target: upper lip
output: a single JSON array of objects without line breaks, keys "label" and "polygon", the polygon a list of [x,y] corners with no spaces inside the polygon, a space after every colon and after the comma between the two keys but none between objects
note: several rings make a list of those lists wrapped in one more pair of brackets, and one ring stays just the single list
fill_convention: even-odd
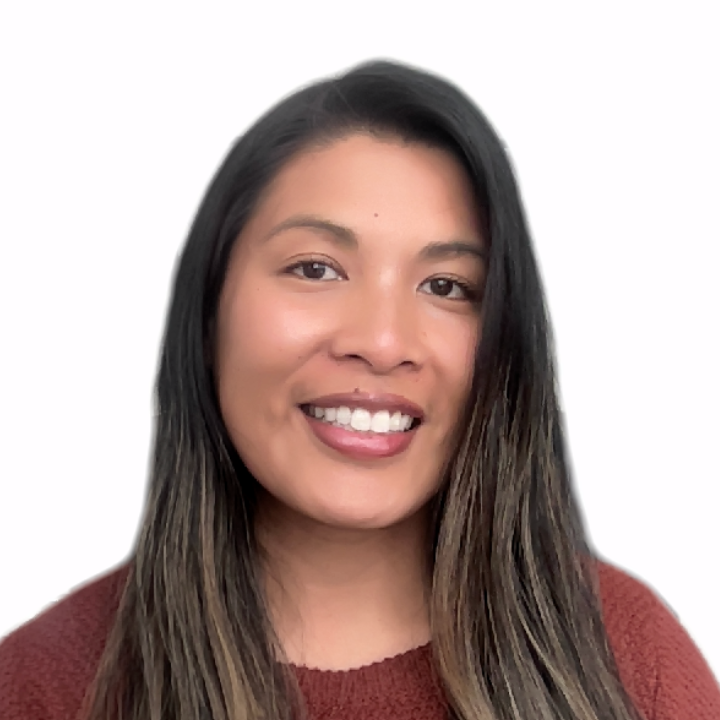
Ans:
[{"label": "upper lip", "polygon": [[323,408],[344,406],[351,409],[364,408],[372,412],[377,412],[383,410],[390,412],[398,412],[422,420],[425,415],[421,407],[402,396],[393,394],[378,394],[355,392],[351,393],[339,393],[322,396],[308,401],[304,404]]}]

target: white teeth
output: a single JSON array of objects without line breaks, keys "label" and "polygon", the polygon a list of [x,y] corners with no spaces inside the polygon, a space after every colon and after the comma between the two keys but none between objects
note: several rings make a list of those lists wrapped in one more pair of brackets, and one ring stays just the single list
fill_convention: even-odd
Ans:
[{"label": "white teeth", "polygon": [[390,415],[388,411],[383,410],[374,414],[371,418],[370,431],[377,433],[388,433],[390,429]]},{"label": "white teeth", "polygon": [[337,408],[322,408],[310,405],[307,409],[307,413],[312,417],[337,426],[345,427],[350,426],[355,432],[371,432],[381,434],[392,432],[402,432],[411,428],[414,418],[397,411],[391,414],[386,409],[373,413],[364,408],[356,408],[352,410],[346,406],[341,406]]},{"label": "white teeth", "polygon": [[357,408],[353,410],[350,425],[354,430],[363,431],[370,431],[372,418],[370,412],[362,408]]},{"label": "white teeth", "polygon": [[338,408],[337,407],[336,422],[342,425],[346,425],[350,424],[352,412],[348,407],[342,406]]}]

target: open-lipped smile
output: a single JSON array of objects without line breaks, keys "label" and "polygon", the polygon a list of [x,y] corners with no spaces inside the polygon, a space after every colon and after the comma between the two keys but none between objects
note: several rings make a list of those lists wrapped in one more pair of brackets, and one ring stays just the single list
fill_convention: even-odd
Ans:
[{"label": "open-lipped smile", "polygon": [[357,393],[327,395],[301,404],[300,407],[310,428],[318,439],[331,448],[351,458],[359,459],[388,458],[403,452],[409,447],[424,419],[424,411],[418,406],[400,395],[376,394]]}]

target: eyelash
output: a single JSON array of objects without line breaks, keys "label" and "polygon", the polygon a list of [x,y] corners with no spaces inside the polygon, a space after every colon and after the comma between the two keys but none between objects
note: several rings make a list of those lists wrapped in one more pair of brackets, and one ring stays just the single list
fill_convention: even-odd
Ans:
[{"label": "eyelash", "polygon": [[293,275],[302,279],[318,282],[329,282],[326,280],[303,277],[294,271],[305,266],[316,265],[321,265],[331,269],[344,279],[345,277],[344,273],[334,264],[323,258],[311,258],[299,261],[285,268],[284,272],[290,275]]},{"label": "eyelash", "polygon": [[465,300],[473,303],[477,301],[478,294],[476,289],[469,283],[463,280],[450,276],[441,275],[426,279],[423,284],[436,280],[445,280],[449,281],[461,289],[464,295],[464,298],[448,298],[442,295],[432,295],[432,296],[456,301],[459,300]]},{"label": "eyelash", "polygon": [[[312,282],[333,282],[337,281],[336,279],[330,280],[326,280],[304,277],[295,271],[303,267],[311,265],[321,265],[331,269],[342,278],[346,279],[345,275],[337,266],[325,259],[312,259],[300,260],[284,269],[285,274],[293,275]],[[467,282],[451,276],[442,275],[429,278],[422,283],[423,285],[434,280],[445,280],[449,281],[461,289],[465,298],[448,298],[453,301],[464,300],[474,303],[478,301],[478,293],[477,289]],[[429,292],[430,296],[449,299],[442,295],[434,295]]]}]

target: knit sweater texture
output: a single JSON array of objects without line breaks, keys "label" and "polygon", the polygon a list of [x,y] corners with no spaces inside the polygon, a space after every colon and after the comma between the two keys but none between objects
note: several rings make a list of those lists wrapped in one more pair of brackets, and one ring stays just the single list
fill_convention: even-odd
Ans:
[{"label": "knit sweater texture", "polygon": [[[6,637],[0,644],[0,720],[77,720],[83,696],[94,675],[115,613],[128,566],[123,566],[75,591]],[[600,562],[599,569],[603,617],[622,680],[636,706],[647,720],[720,720],[720,687],[694,643],[675,617],[648,587],[613,566]],[[341,672],[294,667],[312,720],[443,720],[446,716],[443,695],[433,670],[429,645],[356,669]]]}]

